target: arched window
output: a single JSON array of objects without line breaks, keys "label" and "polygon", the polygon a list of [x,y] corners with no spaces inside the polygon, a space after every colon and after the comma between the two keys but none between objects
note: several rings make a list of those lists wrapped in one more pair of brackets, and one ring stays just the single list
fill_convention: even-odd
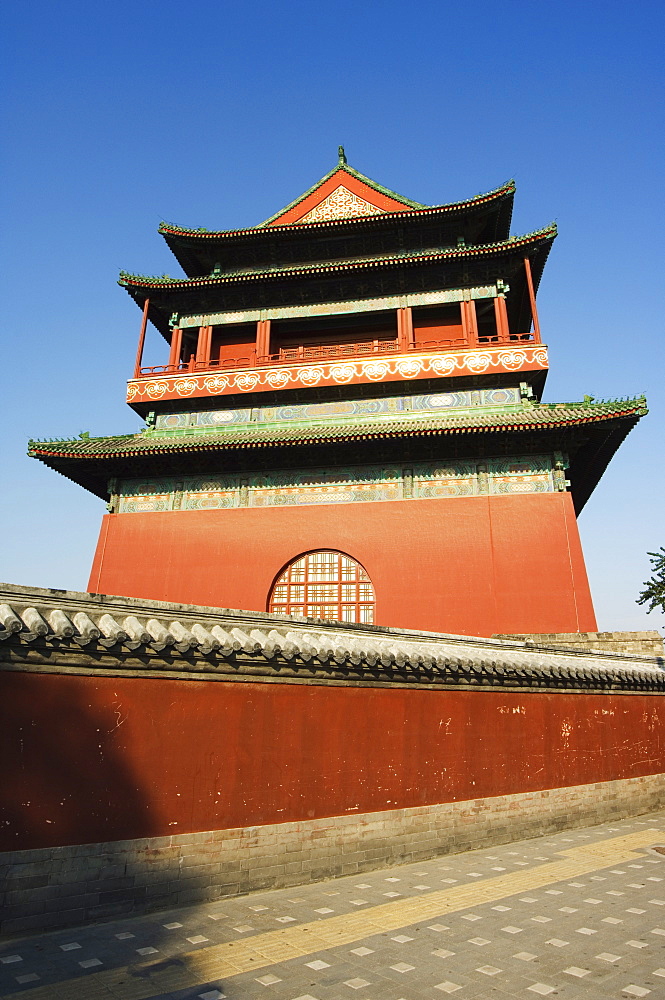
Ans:
[{"label": "arched window", "polygon": [[374,623],[375,594],[372,584],[365,570],[355,560],[337,551],[319,550],[301,556],[288,565],[280,575],[275,583],[270,596],[269,611],[347,622]]}]

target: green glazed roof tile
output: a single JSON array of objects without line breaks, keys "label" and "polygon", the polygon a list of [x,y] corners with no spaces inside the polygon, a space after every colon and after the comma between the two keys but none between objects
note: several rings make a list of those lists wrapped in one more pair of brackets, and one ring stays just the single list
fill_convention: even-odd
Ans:
[{"label": "green glazed roof tile", "polygon": [[293,266],[280,266],[224,272],[218,275],[181,279],[172,278],[168,275],[156,276],[135,275],[121,270],[119,282],[123,286],[143,286],[181,288],[196,287],[250,280],[264,280],[268,278],[312,274],[323,274],[369,267],[380,267],[412,262],[434,262],[438,260],[476,257],[495,254],[515,249],[534,243],[554,239],[557,234],[556,224],[552,223],[546,227],[528,234],[495,243],[452,248],[428,249],[420,251],[411,250],[382,256],[371,256],[327,263],[309,263]]},{"label": "green glazed roof tile", "polygon": [[[267,226],[271,219],[277,218],[296,205],[311,193],[339,168],[334,169],[304,194],[272,217],[257,226],[230,230],[210,230],[203,228],[184,227],[177,224],[162,221],[159,226],[159,232],[163,234],[185,235],[208,240],[241,235],[263,234],[266,228],[270,228],[271,232],[291,231],[294,226],[321,227],[340,224],[357,225],[376,220],[378,216],[362,216],[307,223],[293,223],[282,226]],[[494,200],[515,191],[515,182],[511,180],[493,190],[462,201],[429,206],[410,201],[379,185],[347,166],[347,171],[360,179],[379,192],[404,203],[412,208],[412,212],[405,213],[401,211],[383,213],[379,218],[384,219],[407,215],[451,213],[474,207],[485,202]]]},{"label": "green glazed roof tile", "polygon": [[455,415],[413,413],[392,418],[358,418],[347,424],[325,423],[293,426],[246,426],[241,429],[208,431],[200,430],[168,435],[163,432],[145,431],[138,434],[95,438],[82,438],[66,441],[29,441],[29,454],[38,458],[54,457],[84,459],[114,458],[132,455],[260,447],[267,444],[298,445],[328,442],[376,439],[399,436],[456,434],[474,432],[523,431],[601,423],[622,418],[636,420],[647,412],[644,396],[631,400],[619,401],[547,404],[528,404],[522,407],[486,412],[467,412]]}]

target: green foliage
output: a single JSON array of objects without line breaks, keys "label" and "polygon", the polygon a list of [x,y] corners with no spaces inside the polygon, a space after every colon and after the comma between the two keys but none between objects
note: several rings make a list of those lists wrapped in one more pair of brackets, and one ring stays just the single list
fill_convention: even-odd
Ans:
[{"label": "green foliage", "polygon": [[661,546],[658,552],[649,552],[652,569],[652,575],[644,584],[645,589],[640,594],[636,602],[640,605],[648,603],[647,613],[658,607],[665,614],[665,547]]}]

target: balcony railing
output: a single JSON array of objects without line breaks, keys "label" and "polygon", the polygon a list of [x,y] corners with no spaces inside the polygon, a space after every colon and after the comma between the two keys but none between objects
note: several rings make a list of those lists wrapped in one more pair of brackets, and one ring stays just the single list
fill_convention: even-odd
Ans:
[{"label": "balcony railing", "polygon": [[283,363],[331,358],[343,358],[371,354],[394,353],[399,351],[398,341],[389,340],[383,341],[375,340],[364,342],[355,342],[340,344],[301,345],[300,346],[281,348],[278,354],[270,355],[270,362]]},{"label": "balcony railing", "polygon": [[172,374],[176,374],[217,369],[248,367],[257,364],[257,357],[253,356],[233,359],[198,361],[192,356],[189,361],[184,361],[176,365],[161,365],[140,368],[140,375]]},{"label": "balcony railing", "polygon": [[265,356],[257,356],[254,350],[246,357],[203,360],[197,361],[194,355],[177,365],[159,365],[140,368],[139,375],[175,374],[204,371],[316,361],[412,351],[423,352],[473,349],[478,347],[520,343],[536,343],[535,333],[520,333],[502,337],[497,334],[486,335],[480,334],[474,339],[460,337],[440,340],[422,341],[404,348],[395,341],[371,341],[340,344],[308,345],[281,348],[277,353]]},{"label": "balcony railing", "polygon": [[497,334],[485,335],[478,335],[478,345],[515,343],[536,343],[535,333],[530,333],[510,334],[506,337],[501,337]]}]

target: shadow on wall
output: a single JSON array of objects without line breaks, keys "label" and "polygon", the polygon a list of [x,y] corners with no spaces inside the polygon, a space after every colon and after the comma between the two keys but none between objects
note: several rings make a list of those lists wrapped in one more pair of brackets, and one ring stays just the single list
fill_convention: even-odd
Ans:
[{"label": "shadow on wall", "polygon": [[98,697],[94,680],[84,687],[66,675],[7,672],[2,674],[2,704],[0,708],[0,754],[6,768],[0,794],[0,851],[10,851],[117,840],[127,828],[125,817],[134,815],[145,836],[153,836],[158,832],[150,821],[150,805],[144,789],[140,788],[116,733],[123,721],[120,704],[106,704]]},{"label": "shadow on wall", "polygon": [[[142,901],[132,899],[133,875],[124,863],[110,864],[99,844],[118,839],[127,817],[134,815],[147,837],[155,834],[149,797],[130,767],[117,733],[122,717],[115,708],[96,698],[95,682],[82,687],[66,675],[4,671],[0,675],[0,755],[4,771],[0,794],[0,852],[12,852],[1,857],[5,895],[1,928],[4,934],[39,928],[51,928],[129,912]],[[90,845],[56,853],[50,849],[68,845]]]}]

